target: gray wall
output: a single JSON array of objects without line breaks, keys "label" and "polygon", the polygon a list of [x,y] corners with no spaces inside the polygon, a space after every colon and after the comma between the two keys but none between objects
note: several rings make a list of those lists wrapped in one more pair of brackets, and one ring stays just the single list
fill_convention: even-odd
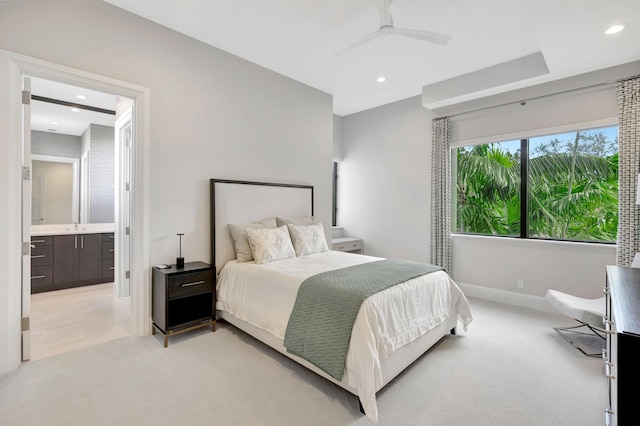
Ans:
[{"label": "gray wall", "polygon": [[72,158],[76,158],[79,159],[81,155],[81,137],[72,135],[60,134],[38,131],[31,131],[31,142],[32,146],[31,151],[32,154],[52,156]]},{"label": "gray wall", "polygon": [[[366,254],[385,257],[402,257],[423,261],[429,261],[431,121],[436,116],[421,105],[421,99],[417,97],[343,117],[341,177],[339,181],[339,221],[347,235],[362,236]],[[601,297],[606,264],[615,264],[615,245],[550,242],[461,235],[453,237],[453,277],[471,295],[515,303],[523,300],[542,306],[546,289],[551,288],[585,297]],[[576,93],[528,103],[526,108],[514,105],[451,118],[452,145],[491,140],[491,135],[528,132],[545,127],[555,129],[585,121],[615,123],[616,112],[615,87],[611,86],[581,94]],[[525,280],[525,289],[518,289],[515,282],[520,278]]]},{"label": "gray wall", "polygon": [[[187,261],[209,261],[209,178],[221,178],[314,184],[315,213],[325,224],[331,223],[331,174],[333,122],[332,96],[131,14],[99,0],[32,0],[0,2],[0,49],[13,52],[149,88],[148,193],[148,233],[144,236],[149,246],[149,265],[171,262],[175,259],[178,244],[176,233],[183,232],[183,255]],[[0,239],[0,296],[0,339],[19,339],[19,286],[20,257],[19,220],[19,188],[14,177],[19,175],[19,165],[8,162],[15,157],[15,135],[9,135],[9,102],[0,102],[0,188],[5,196],[0,199]],[[0,374],[18,366],[14,346],[0,340]],[[0,55],[0,99],[9,99],[11,64]]]},{"label": "gray wall", "polygon": [[430,187],[429,166],[431,151],[430,142],[430,121],[433,115],[421,106],[420,96],[344,117],[342,121],[342,161],[339,166],[338,211],[338,223],[343,226],[345,235],[362,237],[366,254],[385,257],[399,257],[419,261],[429,261],[429,207]]},{"label": "gray wall", "polygon": [[89,182],[90,191],[89,204],[89,223],[114,223],[114,178],[115,151],[114,134],[114,128],[106,126],[91,124],[87,130],[89,137],[89,169],[90,173]]}]

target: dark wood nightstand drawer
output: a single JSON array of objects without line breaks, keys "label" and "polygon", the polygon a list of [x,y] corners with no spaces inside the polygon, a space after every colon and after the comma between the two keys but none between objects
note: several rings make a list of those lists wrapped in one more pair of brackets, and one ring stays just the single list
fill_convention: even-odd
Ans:
[{"label": "dark wood nightstand drawer", "polygon": [[213,274],[212,270],[207,270],[205,271],[201,271],[189,273],[186,273],[168,277],[168,299],[174,299],[182,297],[190,296],[213,291]]}]

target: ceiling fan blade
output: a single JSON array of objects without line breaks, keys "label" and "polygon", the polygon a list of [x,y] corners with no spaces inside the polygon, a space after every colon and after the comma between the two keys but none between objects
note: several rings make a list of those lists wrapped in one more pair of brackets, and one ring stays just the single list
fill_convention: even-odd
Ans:
[{"label": "ceiling fan blade", "polygon": [[367,36],[345,48],[341,50],[334,54],[334,56],[339,56],[337,57],[343,56],[348,53],[365,43],[376,38],[381,35],[380,31],[379,30]]},{"label": "ceiling fan blade", "polygon": [[392,21],[390,11],[390,0],[376,0],[378,11],[380,22],[380,27],[388,26],[392,26]]},{"label": "ceiling fan blade", "polygon": [[426,31],[409,29],[399,28],[394,28],[393,32],[398,35],[402,36],[416,39],[440,45],[445,45],[449,42],[452,37],[451,35],[445,34]]}]

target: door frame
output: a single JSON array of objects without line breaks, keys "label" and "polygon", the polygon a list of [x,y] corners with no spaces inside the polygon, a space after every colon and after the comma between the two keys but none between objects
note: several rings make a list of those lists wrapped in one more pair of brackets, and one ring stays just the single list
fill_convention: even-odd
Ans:
[{"label": "door frame", "polygon": [[[131,203],[131,294],[132,334],[138,336],[150,335],[150,295],[148,227],[149,183],[149,89],[141,86],[7,51],[0,50],[0,57],[8,68],[9,78],[8,89],[10,105],[7,126],[10,145],[8,162],[14,170],[22,170],[22,82],[24,75],[52,80],[72,85],[123,96],[134,100],[133,112],[134,120],[133,173],[131,177],[132,198]],[[8,258],[8,295],[14,297],[22,293],[21,272],[22,237],[12,233],[8,240],[17,243],[20,239],[20,244],[11,245],[17,252]],[[11,362],[20,359],[21,343],[19,333],[7,333],[7,359]],[[21,197],[22,173],[13,172],[10,177],[10,195]],[[21,309],[9,298],[6,303],[10,316],[8,325],[21,322]],[[21,229],[23,219],[21,206],[8,212],[9,224],[17,225],[16,229]],[[5,365],[0,365],[0,371],[4,370]]]}]

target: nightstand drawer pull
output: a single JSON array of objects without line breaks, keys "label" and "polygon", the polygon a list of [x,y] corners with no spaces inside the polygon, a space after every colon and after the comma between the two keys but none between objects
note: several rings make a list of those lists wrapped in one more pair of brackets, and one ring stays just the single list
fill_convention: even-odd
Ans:
[{"label": "nightstand drawer pull", "polygon": [[187,287],[204,284],[205,282],[203,279],[202,281],[198,281],[194,282],[181,284],[181,287]]},{"label": "nightstand drawer pull", "polygon": [[110,270],[114,270],[116,268],[112,266],[112,267],[107,268]]},{"label": "nightstand drawer pull", "polygon": [[43,258],[46,256],[43,254],[41,255],[32,255],[31,257],[32,259],[37,258]]},{"label": "nightstand drawer pull", "polygon": [[115,249],[110,249],[107,251],[111,252],[115,252]]},{"label": "nightstand drawer pull", "polygon": [[35,276],[32,276],[31,279],[41,279],[47,277],[44,275],[39,275]]},{"label": "nightstand drawer pull", "polygon": [[345,248],[345,247],[346,246],[342,245],[337,247],[339,248],[337,249],[341,250]]}]

